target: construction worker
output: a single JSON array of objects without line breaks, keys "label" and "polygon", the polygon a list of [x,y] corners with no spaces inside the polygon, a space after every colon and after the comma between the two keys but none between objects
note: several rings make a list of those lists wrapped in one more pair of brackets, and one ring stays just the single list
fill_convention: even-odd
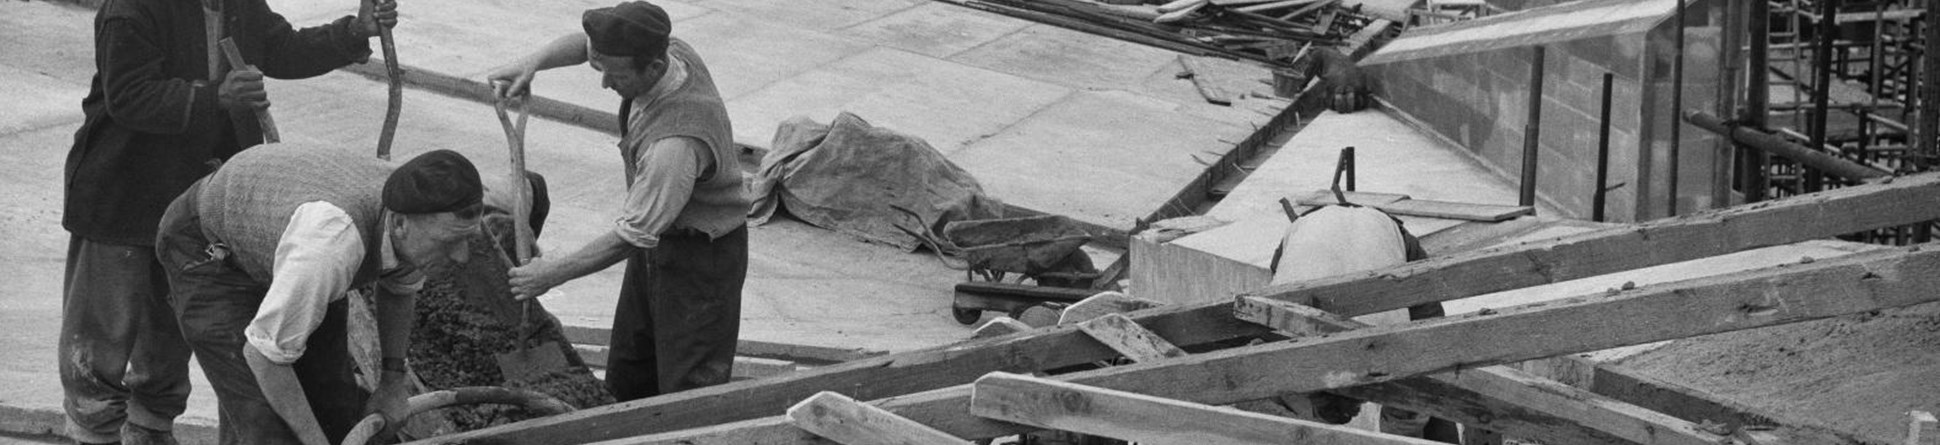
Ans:
[{"label": "construction worker", "polygon": [[301,78],[316,76],[368,56],[367,38],[396,23],[395,2],[377,0],[355,16],[298,31],[259,0],[224,0],[222,34],[236,41],[244,58],[262,70],[233,69],[211,74],[203,6],[192,0],[106,0],[99,8],[95,23],[95,73],[89,93],[82,102],[85,117],[67,157],[64,184],[63,226],[70,234],[63,293],[63,320],[58,349],[68,437],[82,443],[172,443],[172,420],[184,411],[190,388],[187,368],[190,354],[163,299],[168,291],[152,245],[157,224],[169,202],[217,163],[262,140],[254,120],[231,117],[269,106],[262,77]]},{"label": "construction worker", "polygon": [[746,199],[728,115],[705,63],[689,44],[670,37],[670,20],[661,8],[643,1],[586,11],[582,19],[583,33],[570,34],[489,74],[501,97],[525,95],[536,71],[588,63],[603,74],[603,85],[621,95],[622,136],[619,147],[627,168],[628,193],[615,226],[576,251],[559,258],[539,260],[511,271],[510,284],[519,298],[531,298],[565,282],[628,261],[612,329],[607,380],[614,396],[622,401],[728,382],[738,332],[741,297],[747,262]]},{"label": "construction worker", "polygon": [[[270,144],[240,153],[214,173],[196,183],[169,206],[155,243],[173,292],[170,299],[181,328],[218,397],[221,444],[337,444],[362,417],[376,411],[392,421],[400,420],[409,388],[403,370],[416,297],[426,271],[467,260],[468,238],[478,232],[482,187],[477,170],[465,157],[447,150],[431,151],[396,167],[365,152],[301,144]],[[382,375],[374,395],[357,386],[347,345],[345,291],[373,283]]]}]

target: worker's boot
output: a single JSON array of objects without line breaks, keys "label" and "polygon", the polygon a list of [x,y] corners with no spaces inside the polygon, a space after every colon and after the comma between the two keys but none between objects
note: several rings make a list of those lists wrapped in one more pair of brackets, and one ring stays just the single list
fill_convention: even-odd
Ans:
[{"label": "worker's boot", "polygon": [[179,445],[177,440],[173,436],[171,431],[157,430],[144,427],[131,423],[124,423],[121,433],[123,445]]}]

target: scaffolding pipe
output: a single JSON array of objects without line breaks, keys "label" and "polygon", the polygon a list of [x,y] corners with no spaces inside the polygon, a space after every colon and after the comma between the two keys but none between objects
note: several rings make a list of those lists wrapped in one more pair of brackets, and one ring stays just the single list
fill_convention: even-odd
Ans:
[{"label": "scaffolding pipe", "polygon": [[1602,90],[1597,161],[1595,176],[1595,188],[1592,200],[1592,221],[1601,222],[1605,221],[1605,209],[1609,187],[1607,186],[1608,174],[1609,143],[1611,130],[1611,108],[1614,74],[1605,72],[1602,79]]},{"label": "scaffolding pipe", "polygon": [[1888,172],[1883,171],[1790,142],[1779,136],[1743,127],[1732,126],[1716,116],[1697,110],[1688,110],[1683,119],[1693,125],[1726,137],[1739,144],[1790,159],[1807,167],[1837,177],[1856,181],[1891,176]]},{"label": "scaffolding pipe", "polygon": [[[1925,50],[1923,56],[1923,65],[1920,82],[1915,87],[1919,89],[1917,146],[1919,150],[1914,158],[1916,171],[1924,171],[1932,166],[1931,162],[1940,157],[1940,51]],[[1927,15],[1923,23],[1926,42],[1940,42],[1940,20],[1936,20],[1935,14],[1940,12],[1940,1],[1928,0]]]},{"label": "scaffolding pipe", "polygon": [[[1940,157],[1940,52],[1924,47],[1922,57],[1924,63],[1919,84],[1907,86],[1918,89],[1918,131],[1914,133],[1917,143],[1917,150],[1911,160],[1913,171],[1927,171],[1936,157]],[[1928,0],[1926,6],[1926,16],[1922,25],[1925,37],[1924,42],[1940,42],[1940,19],[1935,18],[1940,12],[1940,0]],[[1915,224],[1912,236],[1912,242],[1925,243],[1932,239],[1932,225],[1928,222]],[[1913,97],[1912,92],[1908,92],[1907,97]]]},{"label": "scaffolding pipe", "polygon": [[[1829,104],[1833,58],[1832,52],[1834,36],[1837,32],[1837,25],[1835,21],[1838,0],[1819,0],[1820,12],[1817,23],[1818,27],[1816,38],[1819,43],[1815,49],[1814,57],[1813,108],[1809,125],[1811,147],[1822,147],[1828,144],[1828,120],[1831,110]],[[1807,171],[1804,175],[1805,182],[1804,191],[1808,193],[1823,190],[1823,184],[1820,175]]]},{"label": "scaffolding pipe", "polygon": [[[1718,71],[1721,87],[1716,89],[1716,113],[1723,116],[1736,116],[1740,109],[1740,94],[1745,81],[1744,39],[1748,0],[1725,0],[1724,13],[1722,19],[1721,53]],[[1720,141],[1714,144],[1714,160],[1709,176],[1711,202],[1716,206],[1726,206],[1731,203],[1735,168],[1748,150],[1726,141]]]},{"label": "scaffolding pipe", "polygon": [[1545,48],[1538,45],[1532,47],[1533,51],[1531,61],[1531,85],[1528,96],[1528,114],[1524,131],[1525,138],[1523,149],[1519,205],[1533,207],[1536,200],[1536,185],[1538,162],[1540,120],[1543,95],[1543,76],[1545,61]]},{"label": "scaffolding pipe", "polygon": [[[1672,110],[1683,110],[1683,97],[1684,60],[1686,40],[1686,19],[1687,11],[1686,0],[1675,0],[1674,48],[1675,46],[1672,68]],[[1670,140],[1668,149],[1667,202],[1667,216],[1676,216],[1678,212],[1679,181],[1681,158],[1681,125],[1673,120],[1669,130]]]},{"label": "scaffolding pipe", "polygon": [[[1745,27],[1750,34],[1747,61],[1746,97],[1739,120],[1744,125],[1756,130],[1764,130],[1768,119],[1770,67],[1769,57],[1770,45],[1770,3],[1762,0],[1749,1]],[[1744,155],[1740,175],[1742,183],[1740,187],[1746,202],[1756,202],[1765,200],[1768,183],[1765,172],[1767,161],[1765,151],[1748,149],[1743,151]]]}]

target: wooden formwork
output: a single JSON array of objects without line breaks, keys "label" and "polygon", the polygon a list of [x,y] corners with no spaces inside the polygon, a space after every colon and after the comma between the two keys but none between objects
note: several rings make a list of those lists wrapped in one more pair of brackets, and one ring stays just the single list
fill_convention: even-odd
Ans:
[{"label": "wooden formwork", "polygon": [[[1597,380],[1585,390],[1496,365],[1707,334],[1778,325],[1940,300],[1940,247],[1928,245],[1894,248],[1704,278],[1607,291],[1481,313],[1378,327],[1361,326],[1349,317],[1940,218],[1940,174],[1924,174],[1543,241],[1466,252],[1375,271],[1270,287],[1236,296],[1232,301],[1165,307],[1128,313],[1129,329],[1179,347],[1281,334],[1323,334],[1188,355],[1159,354],[1129,365],[1037,378],[992,373],[1028,374],[1126,356],[1076,324],[1044,328],[934,348],[859,360],[777,377],[722,385],[416,442],[422,444],[726,444],[829,443],[787,415],[789,408],[826,390],[865,402],[869,411],[961,439],[985,439],[1053,427],[1164,444],[1183,436],[1249,444],[1246,434],[1305,434],[1342,438],[1331,443],[1412,443],[1408,439],[1212,407],[1297,392],[1332,391],[1550,443],[1755,444],[1868,443],[1850,434],[1806,427],[1663,382],[1580,361]],[[992,405],[1047,395],[1063,404],[1050,411]],[[1137,428],[1153,416],[1197,420],[1157,432]]]}]

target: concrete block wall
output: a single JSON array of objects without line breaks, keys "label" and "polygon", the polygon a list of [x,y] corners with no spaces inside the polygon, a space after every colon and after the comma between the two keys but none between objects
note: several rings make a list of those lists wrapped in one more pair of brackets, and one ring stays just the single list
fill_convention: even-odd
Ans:
[{"label": "concrete block wall", "polygon": [[[1608,221],[1623,222],[1660,218],[1669,214],[1670,127],[1682,124],[1677,166],[1679,213],[1730,205],[1728,145],[1706,131],[1681,123],[1676,108],[1712,110],[1718,100],[1718,33],[1707,1],[1698,1],[1687,24],[1683,103],[1672,104],[1675,25],[1668,19],[1647,31],[1545,43],[1543,98],[1539,126],[1537,196],[1572,218],[1590,218],[1593,209],[1603,74],[1613,74],[1607,185],[1622,185],[1608,194],[1605,210]],[[1532,45],[1371,65],[1374,91],[1427,127],[1467,149],[1512,181],[1519,180],[1531,77]]]},{"label": "concrete block wall", "polygon": [[[1636,183],[1642,113],[1642,34],[1601,37],[1545,45],[1544,94],[1539,131],[1537,194],[1573,218],[1589,218],[1594,190],[1602,75],[1614,72],[1609,183]],[[1530,65],[1533,53],[1529,46],[1384,64],[1372,67],[1376,92],[1436,132],[1466,148],[1507,177],[1519,178],[1531,78]],[[1611,192],[1606,210],[1615,220],[1635,209],[1634,186]]]}]

